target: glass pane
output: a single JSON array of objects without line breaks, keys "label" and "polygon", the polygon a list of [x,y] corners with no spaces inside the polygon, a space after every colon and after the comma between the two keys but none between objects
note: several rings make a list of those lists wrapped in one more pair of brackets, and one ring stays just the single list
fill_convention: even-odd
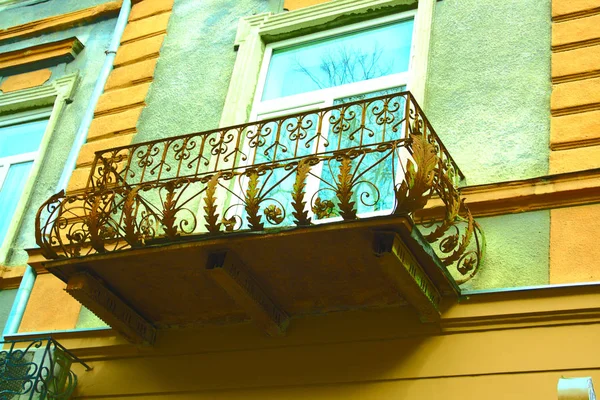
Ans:
[{"label": "glass pane", "polygon": [[0,158],[20,154],[37,151],[41,142],[48,120],[44,118],[44,120],[35,121],[8,126],[0,127]]},{"label": "glass pane", "polygon": [[16,209],[33,163],[33,161],[28,161],[11,165],[8,171],[6,178],[0,187],[0,245],[3,241],[12,218]]},{"label": "glass pane", "polygon": [[[394,189],[398,158],[392,157],[391,152],[384,152],[374,151],[375,146],[380,143],[401,139],[404,129],[398,129],[394,131],[391,127],[404,118],[404,97],[399,97],[390,102],[390,110],[395,110],[385,123],[378,122],[378,116],[373,110],[378,109],[383,109],[383,103],[380,99],[369,104],[365,109],[359,106],[350,106],[344,113],[354,116],[345,121],[344,129],[339,132],[330,129],[327,139],[339,143],[338,148],[345,149],[361,146],[372,150],[352,160],[352,171],[357,182],[353,189],[352,199],[359,214],[370,212],[387,211],[392,211],[395,203]],[[340,162],[334,159],[325,163],[322,170],[318,193],[320,203],[334,205],[338,202],[331,184],[335,182],[339,173]],[[406,88],[403,86],[334,100],[334,104],[338,105],[360,100],[365,100],[384,95],[401,92]],[[337,216],[337,211],[332,208],[331,213],[324,213],[325,217]],[[361,126],[363,112],[365,124]],[[339,114],[334,116],[339,119]]]},{"label": "glass pane", "polygon": [[299,45],[274,50],[269,67],[262,100],[268,100],[366,80],[407,71],[408,67],[413,27],[413,19],[404,21]]}]

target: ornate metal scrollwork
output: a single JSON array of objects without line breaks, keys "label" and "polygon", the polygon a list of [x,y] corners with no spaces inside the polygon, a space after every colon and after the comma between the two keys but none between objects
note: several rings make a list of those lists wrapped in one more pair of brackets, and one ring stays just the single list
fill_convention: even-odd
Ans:
[{"label": "ornate metal scrollwork", "polygon": [[457,273],[457,281],[462,283],[474,276],[480,266],[485,245],[481,229],[461,200],[456,181],[462,174],[410,93],[402,92],[342,104],[319,110],[194,134],[136,144],[97,153],[85,193],[67,195],[60,193],[51,197],[39,210],[36,222],[36,239],[47,258],[74,257],[147,245],[156,241],[175,241],[188,235],[216,235],[247,230],[258,231],[284,227],[306,227],[318,222],[341,219],[349,221],[376,215],[394,214],[411,216],[423,209],[432,198],[439,198],[445,206],[445,216],[433,224],[424,224],[426,239],[435,247],[442,262]]},{"label": "ornate metal scrollwork", "polygon": [[88,370],[92,369],[76,357],[52,338],[43,338],[34,340],[22,340],[1,342],[2,346],[0,353],[0,399],[25,398],[36,398],[69,399],[77,384],[77,377],[71,370],[71,363],[76,362],[81,364]]}]

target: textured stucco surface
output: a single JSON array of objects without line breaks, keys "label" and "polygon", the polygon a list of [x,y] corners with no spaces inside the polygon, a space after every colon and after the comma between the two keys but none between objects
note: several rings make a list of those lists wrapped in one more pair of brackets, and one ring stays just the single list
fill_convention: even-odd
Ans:
[{"label": "textured stucco surface", "polygon": [[549,283],[549,248],[550,226],[550,211],[545,210],[533,212],[507,215],[477,219],[484,231],[487,244],[485,259],[479,272],[473,279],[460,288],[464,289],[486,289],[518,287],[536,285],[544,285]]},{"label": "textured stucco surface", "polygon": [[218,126],[236,57],[236,53],[233,48],[239,17],[271,11],[276,12],[281,6],[280,0],[211,0],[199,2],[194,0],[176,0],[174,6],[152,84],[146,100],[147,106],[143,111],[138,124],[138,133],[135,138],[136,142],[212,129]]},{"label": "textured stucco surface", "polygon": [[4,29],[10,27],[27,23],[37,20],[95,6],[95,5],[107,3],[109,0],[47,0],[47,1],[27,6],[14,7],[7,10],[2,11],[2,16],[0,19],[0,29]]},{"label": "textured stucco surface", "polygon": [[17,289],[11,289],[9,290],[0,290],[0,329],[3,330],[6,323],[12,307],[15,298],[17,293]]},{"label": "textured stucco surface", "polygon": [[[75,36],[85,45],[84,49],[72,62],[52,67],[52,80],[78,71],[81,79],[72,98],[73,102],[64,108],[53,133],[41,168],[38,175],[18,232],[6,261],[6,265],[22,265],[26,263],[28,258],[24,249],[35,247],[34,230],[34,220],[37,209],[48,197],[55,193],[57,184],[83,114],[88,104],[96,80],[105,56],[105,51],[115,26],[116,19],[112,19],[90,25],[78,27],[69,30],[57,32],[11,44],[0,45],[0,53],[37,44],[49,42]],[[5,77],[0,76],[0,81]]]},{"label": "textured stucco surface", "polygon": [[600,203],[577,207],[568,207],[551,210],[551,244],[550,283],[555,284],[590,282],[600,282],[599,262],[600,258],[600,247],[598,243],[598,234],[600,230]]},{"label": "textured stucco surface", "polygon": [[551,0],[446,0],[436,3],[431,38],[425,109],[427,115],[467,177],[468,185],[527,178],[546,174],[548,170],[550,119],[549,103],[551,87],[550,80]]}]

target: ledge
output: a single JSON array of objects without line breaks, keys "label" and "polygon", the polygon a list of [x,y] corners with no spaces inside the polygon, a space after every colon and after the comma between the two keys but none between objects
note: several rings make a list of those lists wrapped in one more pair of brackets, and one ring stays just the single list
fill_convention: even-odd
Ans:
[{"label": "ledge", "polygon": [[0,54],[0,73],[4,75],[12,75],[18,73],[26,72],[59,64],[72,61],[84,48],[83,44],[75,37],[20,49]]},{"label": "ledge", "polygon": [[600,282],[592,283],[565,285],[553,285],[492,290],[472,292],[462,296],[458,304],[451,307],[442,317],[440,326],[443,333],[448,333],[472,331],[526,328],[527,327],[565,325],[600,322]]},{"label": "ledge", "polygon": [[113,17],[117,15],[121,7],[121,1],[111,1],[104,4],[60,15],[53,16],[0,30],[0,43],[9,39],[20,40],[30,37],[37,36],[49,32],[64,30],[77,25],[88,24],[97,20]]},{"label": "ledge", "polygon": [[[474,216],[481,217],[516,213],[563,207],[577,206],[600,202],[600,167],[592,170],[563,173],[527,179],[464,187],[461,192]],[[425,210],[417,216],[429,218],[433,216],[442,215],[442,205],[440,199],[432,199]]]},{"label": "ledge", "polygon": [[0,265],[0,290],[15,289],[19,287],[21,281],[25,271],[26,266],[19,266],[9,267]]},{"label": "ledge", "polygon": [[[439,324],[421,324],[408,307],[345,311],[324,315],[311,315],[292,318],[293,329],[285,336],[274,340],[247,323],[207,326],[200,328],[160,330],[154,347],[132,345],[110,328],[73,332],[53,332],[52,336],[62,342],[77,356],[86,361],[103,361],[128,358],[183,355],[279,348],[284,347],[315,346],[357,342],[378,342],[410,338],[427,337],[434,341],[444,337],[451,341],[457,336],[462,344],[461,336],[470,332],[502,330],[519,330],[526,333],[522,328],[592,324],[600,322],[600,295],[598,291],[600,284],[593,284],[550,286],[531,288],[500,289],[486,293],[471,293],[443,314]],[[41,337],[44,333],[20,333],[7,338],[12,339]]]}]

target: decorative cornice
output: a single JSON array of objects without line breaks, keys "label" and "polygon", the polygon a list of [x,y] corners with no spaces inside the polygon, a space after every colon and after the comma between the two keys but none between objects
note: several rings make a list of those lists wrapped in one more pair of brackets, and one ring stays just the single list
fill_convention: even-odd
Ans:
[{"label": "decorative cornice", "polygon": [[25,271],[26,266],[20,266],[8,267],[0,265],[0,290],[15,289],[19,287],[20,283]]},{"label": "decorative cornice", "polygon": [[565,325],[600,322],[600,295],[598,282],[591,284],[553,285],[507,289],[465,292],[458,304],[451,307],[442,315],[440,326],[443,333],[453,333],[471,331],[528,328],[526,327]]},{"label": "decorative cornice", "polygon": [[[466,199],[466,203],[474,216],[490,216],[564,207],[576,206],[600,202],[600,168],[590,170],[564,173],[521,180],[504,182],[465,187],[461,189],[462,196]],[[425,210],[418,217],[431,217],[442,213],[441,201],[437,199],[432,199]]]},{"label": "decorative cornice", "polygon": [[7,75],[30,71],[71,61],[84,49],[83,45],[75,36],[67,39],[24,48],[4,53],[0,53],[0,74]]},{"label": "decorative cornice", "polygon": [[417,0],[336,0],[283,13],[264,13],[243,18],[239,22],[235,42],[236,47],[242,43],[253,29],[257,29],[264,42],[283,39],[282,34],[287,38],[307,34],[306,30],[322,29],[330,29],[330,25],[342,17],[351,17],[358,20],[360,14],[368,14],[369,19],[378,17],[395,12],[398,6],[417,6]]},{"label": "decorative cornice", "polygon": [[121,1],[111,1],[104,4],[60,15],[53,16],[24,24],[11,27],[0,31],[0,43],[7,40],[21,40],[29,37],[36,36],[49,32],[64,30],[77,25],[88,24],[97,20],[113,17],[117,15],[121,7]]},{"label": "decorative cornice", "polygon": [[590,8],[591,9],[582,10],[566,14],[552,16],[552,21],[556,23],[584,17],[592,16],[600,13],[600,7]]},{"label": "decorative cornice", "polygon": [[42,86],[21,90],[4,94],[0,94],[0,114],[2,114],[19,109],[49,105],[53,104],[57,97],[69,101],[76,86],[80,78],[76,72],[62,77]]}]

